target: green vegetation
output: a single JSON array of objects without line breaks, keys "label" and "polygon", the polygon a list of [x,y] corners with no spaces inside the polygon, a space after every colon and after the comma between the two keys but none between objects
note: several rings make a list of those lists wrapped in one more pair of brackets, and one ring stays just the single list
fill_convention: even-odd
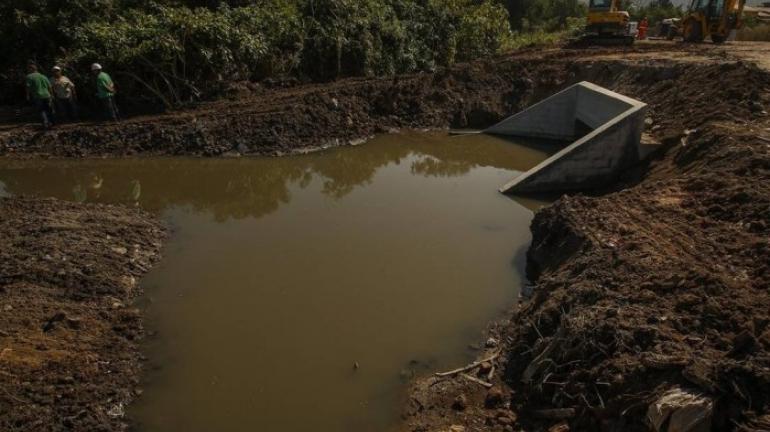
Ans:
[{"label": "green vegetation", "polygon": [[587,12],[586,2],[580,2],[569,0],[502,0],[509,12],[511,26],[514,31],[527,32],[531,31],[548,33],[561,31],[570,24],[570,18],[578,17],[584,19]]},{"label": "green vegetation", "polygon": [[756,15],[752,15],[744,14],[743,27],[737,32],[736,39],[743,41],[770,41],[770,23],[759,19]]},{"label": "green vegetation", "polygon": [[650,2],[632,3],[628,9],[632,20],[636,21],[640,21],[646,17],[651,28],[659,24],[663,19],[674,18],[680,18],[684,15],[684,11],[681,6],[676,6],[669,0],[654,0]]},{"label": "green vegetation", "polygon": [[170,107],[217,95],[232,82],[290,75],[305,79],[326,80],[344,76],[375,76],[429,70],[528,44],[555,42],[570,29],[582,23],[572,17],[584,15],[584,7],[576,0],[233,0],[227,2],[198,0],[4,0],[0,5],[0,51],[12,54],[0,57],[0,78],[4,78],[2,103],[18,102],[22,94],[18,87],[27,59],[35,60],[46,70],[55,63],[64,66],[69,76],[82,85],[88,83],[88,64],[99,61],[116,79],[120,94],[142,104],[155,103]]}]

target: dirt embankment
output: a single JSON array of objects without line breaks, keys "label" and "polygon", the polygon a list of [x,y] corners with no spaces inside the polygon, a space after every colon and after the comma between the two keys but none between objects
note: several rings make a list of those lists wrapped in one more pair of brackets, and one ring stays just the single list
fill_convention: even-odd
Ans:
[{"label": "dirt embankment", "polygon": [[[133,118],[118,124],[87,124],[65,125],[44,133],[35,125],[0,125],[0,156],[56,156],[189,155],[214,156],[226,154],[273,155],[350,143],[393,128],[478,128],[487,126],[585,75],[604,77],[603,82],[613,82],[612,70],[602,69],[607,65],[621,71],[624,66],[654,69],[667,66],[678,56],[701,56],[702,49],[665,46],[639,46],[614,59],[619,50],[532,50],[424,74],[405,75],[386,79],[350,79],[328,84],[299,85],[292,83],[286,88],[280,84],[245,84],[233,89],[231,100],[203,104],[194,110],[158,116]],[[643,61],[622,61],[638,55]]]},{"label": "dirt embankment", "polygon": [[138,292],[137,281],[158,258],[165,231],[155,219],[141,211],[117,206],[75,204],[50,199],[0,198],[0,431],[114,431],[127,429],[123,409],[135,397],[141,364],[137,344],[143,332],[140,312],[130,304]]},{"label": "dirt embankment", "polygon": [[[490,329],[501,344],[485,354],[501,353],[492,364],[466,372],[495,384],[490,391],[460,375],[448,378],[429,377],[415,385],[405,417],[409,431],[569,431],[650,431],[650,406],[675,392],[695,412],[710,414],[711,428],[700,429],[681,428],[684,411],[671,418],[675,404],[660,404],[660,430],[715,430],[770,431],[770,157],[770,124],[765,107],[770,106],[770,73],[750,63],[712,60],[675,62],[654,60],[640,62],[598,60],[571,64],[569,76],[591,80],[648,102],[652,121],[648,131],[665,143],[653,159],[604,191],[562,198],[536,215],[532,225],[533,242],[528,254],[528,271],[535,282],[534,293],[509,320]],[[491,365],[497,372],[486,376]]]}]

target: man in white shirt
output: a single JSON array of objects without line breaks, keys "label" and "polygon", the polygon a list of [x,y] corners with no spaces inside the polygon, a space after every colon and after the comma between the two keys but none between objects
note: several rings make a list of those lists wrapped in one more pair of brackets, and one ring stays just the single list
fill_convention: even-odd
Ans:
[{"label": "man in white shirt", "polygon": [[70,121],[77,121],[76,91],[74,83],[70,79],[63,75],[61,67],[55,65],[52,70],[53,75],[51,80],[54,96],[54,100],[57,114],[61,119],[65,118]]}]

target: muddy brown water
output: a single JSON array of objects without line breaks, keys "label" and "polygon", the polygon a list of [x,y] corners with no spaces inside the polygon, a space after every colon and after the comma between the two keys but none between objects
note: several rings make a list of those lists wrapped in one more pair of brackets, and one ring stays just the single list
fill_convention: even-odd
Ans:
[{"label": "muddy brown water", "polygon": [[529,224],[538,201],[515,201],[499,194],[496,188],[547,157],[546,149],[485,136],[450,137],[440,133],[381,136],[364,145],[292,157],[218,160],[181,158],[65,161],[0,161],[0,193],[50,196],[79,201],[118,203],[140,206],[163,216],[174,230],[161,262],[143,281],[145,295],[139,302],[146,312],[149,337],[144,347],[148,361],[142,395],[129,411],[140,431],[387,431],[397,422],[400,399],[412,377],[461,365],[475,357],[469,345],[481,341],[484,325],[514,305],[523,282],[524,255],[530,239]]}]

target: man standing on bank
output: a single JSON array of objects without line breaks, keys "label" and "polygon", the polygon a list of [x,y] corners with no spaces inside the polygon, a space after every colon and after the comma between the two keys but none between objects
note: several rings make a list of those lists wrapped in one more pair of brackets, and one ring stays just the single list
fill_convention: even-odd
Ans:
[{"label": "man standing on bank", "polygon": [[118,121],[118,114],[114,99],[114,96],[116,92],[114,84],[111,78],[106,72],[102,71],[101,65],[95,62],[91,67],[92,72],[96,77],[96,83],[97,97],[101,106],[102,115],[104,120]]},{"label": "man standing on bank", "polygon": [[35,63],[29,62],[27,66],[28,75],[26,77],[26,97],[34,106],[41,116],[44,128],[48,128],[55,122],[51,102],[51,97],[52,91],[51,84],[47,77],[40,73]]},{"label": "man standing on bank", "polygon": [[53,75],[51,80],[52,84],[56,111],[61,121],[65,118],[70,121],[77,121],[76,93],[74,83],[67,77],[62,74],[62,69],[58,66],[53,66],[52,71]]}]

